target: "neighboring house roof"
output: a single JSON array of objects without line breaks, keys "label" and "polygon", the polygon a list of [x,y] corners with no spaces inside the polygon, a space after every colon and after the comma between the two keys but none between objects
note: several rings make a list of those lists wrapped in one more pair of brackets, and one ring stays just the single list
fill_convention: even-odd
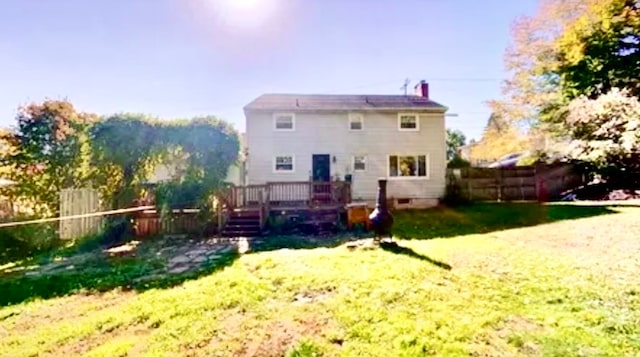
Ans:
[{"label": "neighboring house roof", "polygon": [[319,95],[297,94],[263,94],[244,107],[244,111],[325,111],[358,110],[366,111],[389,110],[418,110],[442,112],[446,111],[448,108],[436,102],[422,96],[414,95]]}]

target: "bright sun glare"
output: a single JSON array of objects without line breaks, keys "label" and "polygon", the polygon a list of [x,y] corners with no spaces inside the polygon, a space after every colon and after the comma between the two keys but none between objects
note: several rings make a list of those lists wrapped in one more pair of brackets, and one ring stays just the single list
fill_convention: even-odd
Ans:
[{"label": "bright sun glare", "polygon": [[219,21],[232,28],[241,29],[257,29],[266,26],[271,19],[275,16],[277,8],[277,3],[281,0],[211,0],[214,6],[214,10]]},{"label": "bright sun glare", "polygon": [[257,6],[260,1],[261,0],[225,0],[230,4],[227,6],[235,7],[239,9],[240,10],[249,10],[253,9]]}]

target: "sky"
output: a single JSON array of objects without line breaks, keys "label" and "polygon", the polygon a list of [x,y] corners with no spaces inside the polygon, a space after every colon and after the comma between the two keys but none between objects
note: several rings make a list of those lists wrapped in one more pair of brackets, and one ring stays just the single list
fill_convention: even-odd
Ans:
[{"label": "sky", "polygon": [[121,112],[145,113],[167,119],[214,115],[231,122],[240,132],[244,130],[243,106],[263,93],[402,94],[403,81],[409,78],[411,87],[422,79],[430,83],[430,97],[449,108],[448,127],[461,130],[470,138],[479,138],[490,112],[485,102],[500,97],[501,80],[506,79],[503,60],[512,21],[535,10],[535,0],[246,0],[4,0],[0,9],[0,127],[13,126],[18,106],[47,99],[68,99],[80,110],[106,115]]}]

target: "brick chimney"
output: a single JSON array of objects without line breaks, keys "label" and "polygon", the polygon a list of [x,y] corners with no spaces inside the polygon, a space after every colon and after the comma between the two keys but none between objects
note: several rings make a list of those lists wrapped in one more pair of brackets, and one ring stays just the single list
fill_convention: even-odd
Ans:
[{"label": "brick chimney", "polygon": [[423,97],[427,99],[429,99],[429,85],[425,80],[421,80],[415,87],[415,95]]}]

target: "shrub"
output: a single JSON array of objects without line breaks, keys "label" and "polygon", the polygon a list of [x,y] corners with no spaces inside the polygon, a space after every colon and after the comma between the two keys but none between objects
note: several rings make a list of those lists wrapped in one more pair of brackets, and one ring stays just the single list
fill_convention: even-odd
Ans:
[{"label": "shrub", "polygon": [[450,168],[461,168],[470,167],[471,163],[458,155],[456,155],[448,162],[447,167]]},{"label": "shrub", "polygon": [[38,253],[50,250],[56,247],[59,243],[57,231],[57,223],[32,224],[10,227],[0,229],[0,263],[24,259],[32,256]]},{"label": "shrub", "polygon": [[466,196],[457,178],[453,174],[449,174],[447,180],[447,184],[446,188],[445,195],[442,201],[445,205],[453,207],[463,205],[470,203],[470,200]]}]

